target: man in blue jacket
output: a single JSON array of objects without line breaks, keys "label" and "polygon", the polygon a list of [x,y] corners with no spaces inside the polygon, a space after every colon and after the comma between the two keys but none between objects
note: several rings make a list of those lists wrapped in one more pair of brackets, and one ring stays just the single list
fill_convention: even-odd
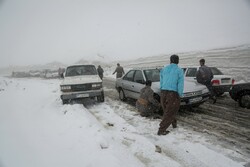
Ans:
[{"label": "man in blue jacket", "polygon": [[176,55],[172,55],[170,58],[170,62],[171,64],[163,68],[160,73],[160,79],[161,99],[161,105],[164,113],[163,116],[162,120],[159,126],[160,126],[157,134],[160,135],[165,135],[169,133],[169,131],[165,130],[172,124],[173,128],[177,127],[176,115],[180,107],[180,97],[183,96],[184,82],[184,78],[183,71],[182,69],[178,67],[179,59],[180,58]]}]

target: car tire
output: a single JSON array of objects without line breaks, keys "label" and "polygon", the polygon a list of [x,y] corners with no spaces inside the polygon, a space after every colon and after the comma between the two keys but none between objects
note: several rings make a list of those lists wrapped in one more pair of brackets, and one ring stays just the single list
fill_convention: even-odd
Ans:
[{"label": "car tire", "polygon": [[244,108],[250,109],[250,92],[248,92],[240,96],[239,101],[239,105]]},{"label": "car tire", "polygon": [[67,100],[62,100],[62,104],[65,105],[63,104],[68,104],[69,101]]},{"label": "car tire", "polygon": [[100,102],[104,102],[105,101],[104,92],[102,92],[100,96],[97,96],[97,101]]},{"label": "car tire", "polygon": [[122,101],[126,101],[126,99],[123,89],[120,89],[119,92],[119,99]]}]

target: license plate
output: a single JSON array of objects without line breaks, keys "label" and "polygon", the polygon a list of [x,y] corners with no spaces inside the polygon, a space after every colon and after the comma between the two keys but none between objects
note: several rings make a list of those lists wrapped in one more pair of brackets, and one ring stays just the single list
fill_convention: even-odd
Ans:
[{"label": "license plate", "polygon": [[230,83],[231,79],[229,78],[223,78],[222,80],[221,78],[221,83]]},{"label": "license plate", "polygon": [[90,97],[89,96],[89,94],[79,94],[75,96],[78,98]]},{"label": "license plate", "polygon": [[197,97],[195,98],[189,99],[189,103],[193,103],[198,102],[202,100],[202,97]]}]

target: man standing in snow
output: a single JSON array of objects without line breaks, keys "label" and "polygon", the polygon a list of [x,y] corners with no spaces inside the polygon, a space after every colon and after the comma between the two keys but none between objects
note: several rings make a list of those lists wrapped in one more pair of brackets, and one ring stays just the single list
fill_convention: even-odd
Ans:
[{"label": "man standing in snow", "polygon": [[97,71],[100,78],[103,79],[103,75],[104,71],[101,67],[102,66],[98,65]]},{"label": "man standing in snow", "polygon": [[116,72],[116,78],[121,78],[124,73],[123,67],[119,65],[121,64],[117,63],[117,67],[115,71],[112,73],[115,74]]},{"label": "man standing in snow", "polygon": [[213,89],[211,81],[213,78],[213,74],[210,68],[205,65],[205,59],[202,59],[198,62],[200,62],[200,67],[196,74],[196,76],[197,82],[206,86],[210,92],[210,97],[213,101],[213,103],[216,103],[216,97],[214,92]]},{"label": "man standing in snow", "polygon": [[140,96],[136,103],[136,107],[140,113],[141,116],[144,117],[150,117],[152,116],[156,118],[157,117],[159,117],[158,112],[160,108],[160,104],[154,97],[154,92],[151,88],[152,83],[150,80],[146,81],[146,86],[140,90]]},{"label": "man standing in snow", "polygon": [[178,67],[179,59],[180,58],[176,55],[172,55],[170,58],[170,62],[171,64],[163,68],[160,73],[160,79],[161,99],[161,105],[163,109],[164,114],[161,122],[159,126],[160,126],[157,134],[160,135],[165,135],[169,133],[169,131],[165,130],[172,124],[173,128],[177,128],[177,121],[175,117],[180,107],[180,98],[183,94],[184,84],[184,78],[183,71],[182,69]]}]

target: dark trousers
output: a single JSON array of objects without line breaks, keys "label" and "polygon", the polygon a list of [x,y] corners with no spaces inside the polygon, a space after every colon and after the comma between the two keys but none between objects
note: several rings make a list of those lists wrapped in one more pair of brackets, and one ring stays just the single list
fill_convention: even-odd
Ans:
[{"label": "dark trousers", "polygon": [[161,93],[161,104],[164,114],[163,112],[163,117],[161,122],[159,126],[159,131],[160,133],[166,131],[167,128],[172,124],[173,127],[176,127],[177,125],[176,115],[180,107],[180,98],[177,92],[172,91],[162,90]]},{"label": "dark trousers", "polygon": [[211,81],[207,82],[205,82],[204,85],[206,86],[210,93],[210,97],[214,97],[215,95],[215,93],[213,89]]}]

